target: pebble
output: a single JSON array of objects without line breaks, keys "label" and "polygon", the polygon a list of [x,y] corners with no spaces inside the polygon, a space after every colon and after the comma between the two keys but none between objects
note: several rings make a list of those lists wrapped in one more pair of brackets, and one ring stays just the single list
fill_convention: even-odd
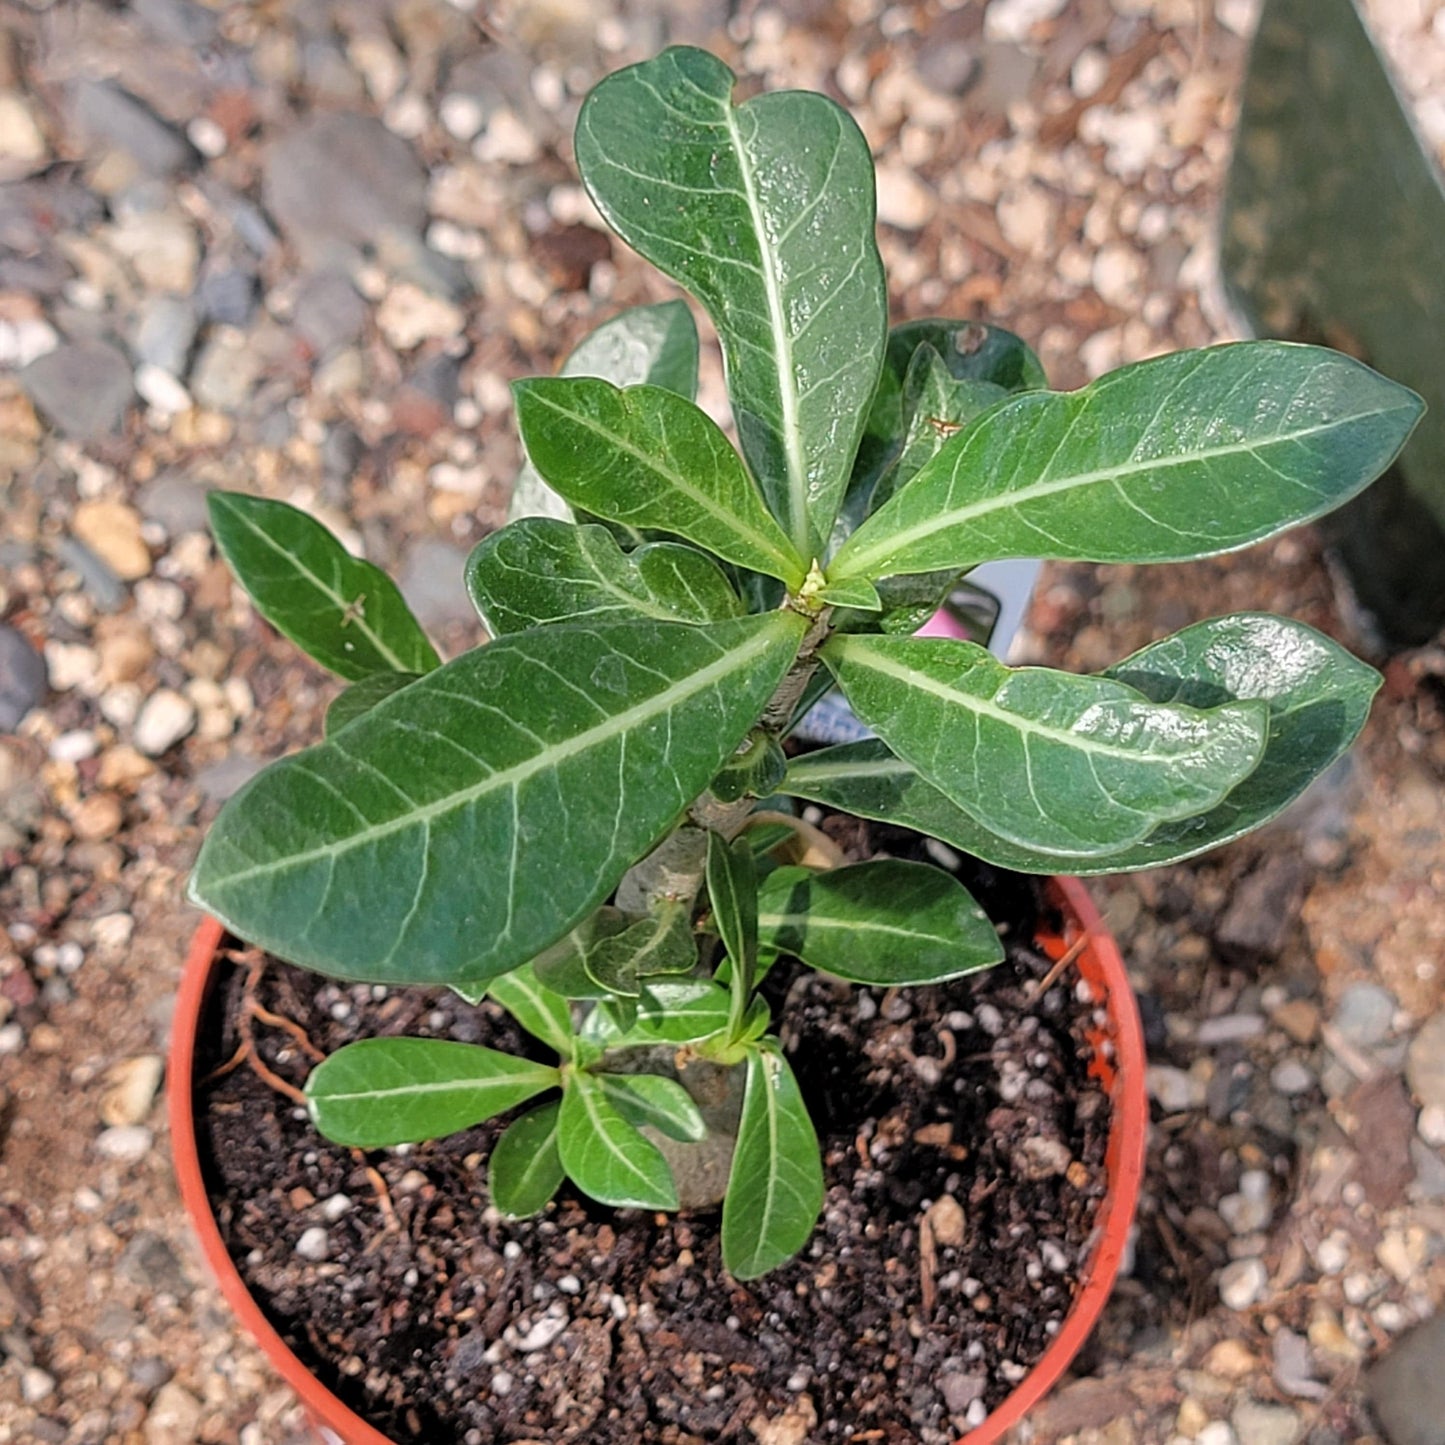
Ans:
[{"label": "pebble", "polygon": [[325,357],[356,340],[364,328],[369,312],[368,306],[345,274],[337,270],[323,270],[308,278],[297,293],[292,321],[293,328],[317,356]]},{"label": "pebble", "polygon": [[107,149],[122,151],[145,175],[163,179],[187,168],[197,159],[191,146],[139,99],[112,82],[83,79],[76,83],[71,99],[72,114],[78,129]]},{"label": "pebble", "polygon": [[99,842],[112,837],[120,830],[124,815],[123,805],[115,794],[102,792],[90,795],[82,800],[70,815],[70,821],[73,833],[81,842]]},{"label": "pebble", "polygon": [[1297,1060],[1287,1059],[1275,1066],[1270,1075],[1271,1086],[1279,1093],[1288,1097],[1293,1097],[1307,1092],[1316,1085],[1315,1075],[1303,1064]]},{"label": "pebble", "polygon": [[996,218],[1001,232],[1010,245],[1029,256],[1040,255],[1050,243],[1057,220],[1057,207],[1048,192],[1038,186],[1029,186],[1010,191],[1000,198],[996,208]]},{"label": "pebble", "polygon": [[1110,242],[1100,248],[1092,267],[1092,280],[1095,291],[1108,304],[1124,309],[1136,309],[1141,304],[1144,281],[1144,259],[1134,247],[1121,242]]},{"label": "pebble", "polygon": [[186,388],[172,373],[157,365],[147,363],[138,366],[135,376],[135,388],[142,400],[157,412],[167,416],[176,415],[189,409],[192,404],[192,400]]},{"label": "pebble", "polygon": [[1382,1043],[1390,1036],[1397,1004],[1392,994],[1378,984],[1356,983],[1346,988],[1341,994],[1332,1018],[1333,1026],[1346,1042],[1360,1048],[1369,1048]]},{"label": "pebble", "polygon": [[1219,1276],[1219,1291],[1222,1302],[1231,1310],[1240,1311],[1247,1309],[1263,1298],[1268,1286],[1268,1273],[1262,1261],[1255,1258],[1234,1261],[1222,1269]]},{"label": "pebble", "polygon": [[262,369],[262,358],[250,344],[247,334],[231,327],[217,327],[197,357],[191,376],[191,391],[198,402],[208,409],[225,413],[240,412],[249,399]]},{"label": "pebble", "polygon": [[33,110],[23,97],[7,90],[0,93],[0,179],[13,180],[44,164],[48,156],[48,147]]},{"label": "pebble", "polygon": [[153,1134],[149,1128],[139,1125],[122,1125],[104,1129],[96,1140],[96,1149],[104,1158],[121,1163],[136,1163],[150,1152],[153,1142]]},{"label": "pebble", "polygon": [[1166,1065],[1150,1065],[1146,1072],[1146,1086],[1149,1094],[1167,1114],[1202,1108],[1206,1102],[1207,1086],[1205,1081],[1181,1069]]},{"label": "pebble", "polygon": [[492,115],[484,132],[477,137],[472,146],[472,153],[477,160],[487,163],[526,166],[534,164],[541,157],[541,144],[533,128],[523,123],[510,108],[502,108]]},{"label": "pebble", "polygon": [[149,1114],[161,1082],[164,1065],[160,1055],[139,1055],[116,1063],[105,1074],[104,1087],[99,1106],[101,1122],[112,1127],[140,1125]]},{"label": "pebble", "polygon": [[566,1311],[557,1310],[548,1312],[523,1333],[514,1333],[509,1342],[518,1352],[524,1354],[534,1353],[547,1347],[567,1329],[570,1322]]},{"label": "pebble", "polygon": [[204,1408],[200,1400],[176,1381],[171,1380],[160,1388],[147,1416],[144,1428],[145,1445],[189,1445],[198,1438]]},{"label": "pebble", "polygon": [[44,699],[48,680],[45,660],[17,629],[0,624],[0,733],[12,733],[28,713]]},{"label": "pebble", "polygon": [[188,298],[162,295],[153,298],[144,305],[131,340],[131,349],[138,362],[161,370],[176,378],[185,376],[188,359],[198,331],[199,320],[195,307]]},{"label": "pebble", "polygon": [[211,270],[204,276],[196,293],[201,308],[208,319],[218,324],[241,328],[249,324],[255,310],[257,297],[257,278],[251,271],[237,268]]},{"label": "pebble", "polygon": [[31,1366],[24,1369],[21,1374],[21,1394],[26,1403],[33,1405],[38,1404],[51,1396],[55,1392],[56,1382],[52,1376],[38,1367]]},{"label": "pebble", "polygon": [[323,1219],[330,1223],[336,1223],[349,1212],[352,1206],[352,1199],[344,1193],[337,1193],[321,1201],[320,1210]]},{"label": "pebble", "polygon": [[985,15],[985,37],[991,41],[1021,44],[1027,40],[1036,25],[1043,21],[1054,19],[1062,13],[1069,0],[991,0]]},{"label": "pebble", "polygon": [[0,1056],[11,1056],[19,1053],[24,1046],[25,1038],[23,1027],[17,1021],[0,1026]]},{"label": "pebble", "polygon": [[295,1254],[306,1261],[321,1263],[329,1257],[330,1243],[328,1231],[322,1226],[313,1226],[306,1229],[299,1238],[295,1246]]},{"label": "pebble", "polygon": [[151,757],[159,757],[194,730],[197,719],[196,708],[188,698],[171,689],[163,688],[152,694],[143,705],[134,727],[133,740],[139,751]]},{"label": "pebble", "polygon": [[1196,1445],[1238,1445],[1238,1439],[1231,1425],[1224,1421],[1212,1421],[1200,1428],[1194,1436]]},{"label": "pebble", "polygon": [[937,211],[938,199],[934,191],[909,169],[883,162],[877,169],[877,213],[879,222],[906,230],[919,230],[932,220]]},{"label": "pebble", "polygon": [[56,349],[60,341],[59,335],[51,325],[41,317],[24,317],[16,319],[0,319],[0,365],[18,370]]},{"label": "pebble", "polygon": [[[1411,1089],[1424,1109],[1445,1114],[1445,1011],[1436,1014],[1423,1025],[1412,1040],[1406,1058],[1406,1077]],[[1433,1130],[1437,1135],[1445,1134],[1445,1118]],[[1427,1138],[1427,1142],[1445,1143],[1445,1137]],[[1424,1121],[1422,1113],[1421,1130],[1424,1136]]]},{"label": "pebble", "polygon": [[194,287],[200,259],[200,245],[194,229],[183,217],[165,211],[126,215],[109,233],[110,246],[127,262],[147,290],[183,296],[188,296]]},{"label": "pebble", "polygon": [[1271,1015],[1272,1022],[1286,1033],[1296,1044],[1311,1044],[1318,1037],[1320,1025],[1320,1011],[1313,1001],[1301,998],[1288,1000],[1274,1009]]},{"label": "pebble", "polygon": [[1376,1248],[1376,1257],[1384,1268],[1400,1283],[1407,1284],[1417,1277],[1430,1255],[1430,1236],[1423,1227],[1411,1225],[1407,1229],[1387,1229]]},{"label": "pebble", "polygon": [[135,581],[150,574],[152,564],[150,551],[141,533],[141,516],[126,503],[97,499],[82,502],[77,506],[71,524],[73,533],[123,581]]},{"label": "pebble", "polygon": [[1261,1170],[1248,1170],[1241,1177],[1239,1191],[1225,1196],[1220,1200],[1218,1212],[1234,1234],[1241,1236],[1255,1233],[1267,1227],[1272,1217],[1269,1176]]},{"label": "pebble", "polygon": [[1195,1033],[1195,1042],[1201,1046],[1208,1047],[1247,1041],[1263,1034],[1266,1026],[1265,1020],[1261,1015],[1250,1013],[1230,1013],[1202,1020]]},{"label": "pebble", "polygon": [[130,365],[118,347],[101,340],[82,340],[64,343],[32,363],[19,373],[21,382],[38,410],[65,435],[80,442],[97,442],[118,433],[134,394]]},{"label": "pebble", "polygon": [[408,351],[429,340],[448,340],[461,336],[466,319],[460,308],[447,300],[429,294],[419,286],[411,283],[402,283],[392,288],[383,299],[376,313],[377,324],[388,343],[397,350]]},{"label": "pebble", "polygon": [[1231,1414],[1231,1423],[1240,1445],[1295,1445],[1303,1433],[1302,1421],[1293,1409],[1283,1406],[1265,1404],[1245,1398],[1237,1404]]},{"label": "pebble", "polygon": [[957,1248],[964,1243],[966,1222],[964,1211],[955,1198],[950,1195],[942,1195],[929,1209],[926,1216],[937,1244],[947,1248]]},{"label": "pebble", "polygon": [[1445,1105],[1430,1104],[1422,1108],[1419,1115],[1417,1128],[1420,1137],[1426,1144],[1437,1147],[1445,1146]]},{"label": "pebble", "polygon": [[1375,1414],[1391,1445],[1437,1445],[1441,1438],[1439,1424],[1445,1417],[1445,1371],[1440,1366],[1445,1357],[1445,1311],[1400,1337],[1366,1376],[1366,1389]]}]

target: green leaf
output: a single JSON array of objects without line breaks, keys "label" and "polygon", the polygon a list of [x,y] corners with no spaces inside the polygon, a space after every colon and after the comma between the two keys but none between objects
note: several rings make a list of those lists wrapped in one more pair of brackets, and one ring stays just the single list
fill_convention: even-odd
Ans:
[{"label": "green leaf", "polygon": [[880,605],[878,611],[864,612],[848,609],[835,614],[833,623],[836,630],[851,632],[882,632],[894,635],[911,636],[937,612],[960,579],[960,574],[949,570],[898,576],[878,581],[875,589]]},{"label": "green leaf", "polygon": [[213,491],[208,498],[209,517],[217,547],[262,617],[319,663],[346,679],[358,680],[377,673],[426,673],[440,665],[438,656],[390,578],[373,564],[352,557],[330,531],[303,511],[281,502],[233,492]]},{"label": "green leaf", "polygon": [[559,1083],[558,1070],[478,1045],[422,1038],[374,1038],[350,1043],[324,1059],[311,1073],[304,1089],[314,1125],[331,1141],[350,1147],[377,1148],[438,1138],[472,1126],[505,1111]]},{"label": "green leaf", "polygon": [[990,832],[878,741],[844,744],[792,760],[782,791],[842,811],[915,829],[996,865],[1024,872],[1095,875],[1126,872],[1178,862],[1238,838],[1273,818],[1344,752],[1361,729],[1380,678],[1326,637],[1300,623],[1263,614],[1239,614],[1202,622],[1135,654],[1109,671],[1157,703],[1180,702],[1208,707],[1232,700],[1260,699],[1269,705],[1269,731],[1261,763],[1213,809],[1198,816],[1160,825],[1141,841],[1088,859],[1023,848]]},{"label": "green leaf", "polygon": [[493,1203],[506,1218],[518,1219],[533,1216],[540,1212],[555,1194],[565,1177],[557,1145],[560,1100],[552,1100],[525,1113],[508,1125],[492,1149],[489,1161],[489,1187]]},{"label": "green leaf", "polygon": [[[726,1028],[729,1020],[730,997],[727,991],[712,981],[690,979],[680,981],[652,980],[644,981],[631,1023],[615,1031],[615,1038],[608,1039],[608,1046],[643,1046],[655,1044],[683,1045],[696,1043]],[[603,1003],[597,1012],[604,1014],[614,1006]]]},{"label": "green leaf", "polygon": [[[559,374],[565,377],[596,377],[622,387],[644,384],[664,387],[691,400],[696,397],[699,347],[695,324],[685,302],[678,300],[631,308],[608,320],[583,339],[561,366]],[[567,521],[575,520],[571,507],[546,484],[524,453],[524,461],[513,489],[507,517],[512,521],[535,516]]]},{"label": "green leaf", "polygon": [[526,964],[489,981],[487,992],[521,1027],[565,1059],[571,1056],[575,1033],[568,1001],[544,986],[539,980],[532,965]]},{"label": "green leaf", "polygon": [[473,603],[492,636],[506,635],[540,625],[640,616],[697,624],[726,620],[741,615],[744,610],[717,564],[697,549],[675,543],[650,543],[626,554],[605,526],[579,525],[543,518],[530,518],[511,523],[479,544],[467,559],[466,582]]},{"label": "green leaf", "polygon": [[977,644],[943,640],[835,635],[822,654],[860,718],[949,798],[992,831],[1020,845],[1058,853],[1097,854],[1139,840],[1161,821],[1192,816],[1213,806],[1254,768],[1263,751],[1269,713],[1261,702],[1233,702],[1208,711],[1150,703],[1138,692],[1110,679],[1078,676],[1039,668],[1007,669]]},{"label": "green leaf", "polygon": [[755,797],[765,797],[772,793],[786,770],[786,758],[776,736],[768,729],[754,728],[743,747],[728,760],[710,785],[710,789],[719,800],[726,803],[734,802],[750,794]]},{"label": "green leaf", "polygon": [[716,424],[694,404],[664,389],[644,386],[623,391],[602,380],[537,378],[513,384],[518,422],[528,452],[545,479],[575,507],[633,528],[656,528],[678,535],[729,561],[799,586],[807,565],[770,515],[736,452]]},{"label": "green leaf", "polygon": [[730,962],[729,985],[731,995],[730,1032],[734,1036],[740,1033],[753,990],[759,950],[758,883],[752,852],[745,836],[731,843],[715,832],[709,832],[706,865],[706,878],[713,919]]},{"label": "green leaf", "polygon": [[733,108],[734,75],[721,61],[697,49],[674,48],[604,79],[585,100],[576,126],[576,158],[585,184],[609,225],[647,259],[691,290],[707,309],[719,333],[741,447],[772,509],[804,559],[818,555],[838,508],[879,371],[886,327],[886,292],[875,237],[875,182],[868,144],[845,111],[820,94],[789,91],[766,93]]},{"label": "green leaf", "polygon": [[601,940],[622,932],[633,921],[619,909],[605,904],[586,918],[555,944],[533,960],[532,967],[539,981],[552,992],[568,999],[589,1000],[606,998],[610,994],[586,972],[585,959],[588,952]]},{"label": "green leaf", "polygon": [[684,1087],[673,1079],[658,1075],[601,1073],[597,1075],[610,1102],[625,1119],[637,1129],[651,1127],[669,1138],[682,1142],[698,1142],[707,1136],[707,1126],[695,1103]]},{"label": "green leaf", "polygon": [[850,538],[831,565],[835,575],[868,577],[972,566],[987,560],[1023,556],[1115,562],[1184,560],[1238,549],[1332,510],[1366,486],[1396,455],[1422,411],[1420,398],[1348,357],[1318,348],[1277,342],[1247,342],[1164,356],[1117,370],[1075,393],[1029,393],[1001,403],[964,431]]},{"label": "green leaf", "polygon": [[1005,956],[997,933],[980,907],[952,875],[935,866],[894,860],[878,860],[821,872],[803,868],[779,868],[764,881],[759,896],[759,925],[763,949],[796,957],[810,966],[852,982],[883,987],[932,984],[995,965]]},{"label": "green leaf", "polygon": [[206,839],[191,878],[190,896],[241,937],[317,972],[374,982],[444,983],[485,981],[529,961],[594,909],[707,785],[771,697],[795,655],[806,622],[778,611],[703,628],[647,620],[537,629],[474,650],[404,689],[324,743],[273,764],[228,801]]},{"label": "green leaf", "polygon": [[568,1075],[559,1115],[558,1146],[565,1172],[583,1192],[600,1202],[617,1208],[630,1207],[658,1210],[676,1210],[678,1198],[671,1171],[660,1150],[618,1111],[600,1077],[580,1071]]},{"label": "green leaf", "polygon": [[624,930],[595,943],[584,955],[584,968],[594,982],[612,994],[636,998],[646,977],[688,973],[697,963],[697,946],[693,935],[689,909],[679,902],[663,904],[651,915],[632,924]]},{"label": "green leaf", "polygon": [[823,1204],[824,1184],[818,1140],[791,1069],[774,1040],[765,1040],[748,1055],[748,1075],[735,1151],[723,1208],[722,1249],[725,1267],[739,1280],[755,1279],[784,1263],[801,1249],[811,1234]]},{"label": "green leaf", "polygon": [[328,737],[373,708],[377,704],[417,679],[418,673],[375,673],[348,686],[329,705],[324,720],[324,735]]},{"label": "green leaf", "polygon": [[854,608],[870,612],[880,612],[883,605],[878,592],[870,582],[861,578],[852,578],[828,583],[817,593],[817,600],[830,606]]}]

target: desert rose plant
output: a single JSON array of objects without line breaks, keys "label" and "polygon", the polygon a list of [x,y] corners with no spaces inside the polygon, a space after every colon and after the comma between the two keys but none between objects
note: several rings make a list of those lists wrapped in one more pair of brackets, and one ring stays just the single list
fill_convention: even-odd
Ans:
[{"label": "desert rose plant", "polygon": [[[565,1179],[606,1205],[663,1209],[721,1200],[723,1260],[737,1278],[757,1277],[801,1249],[825,1193],[817,1140],[758,983],[780,956],[862,985],[927,985],[991,966],[1003,956],[997,932],[950,871],[887,858],[829,870],[774,862],[793,798],[908,827],[1008,869],[1100,875],[1174,862],[1233,839],[1273,817],[1346,748],[1361,726],[1379,678],[1315,630],[1267,614],[1221,616],[1154,643],[1097,676],[1004,666],[977,644],[909,636],[972,566],[1015,556],[1133,563],[1184,560],[1242,548],[1343,504],[1392,461],[1421,412],[1419,398],[1346,356],[1268,341],[1180,353],[1122,368],[1073,393],[1050,392],[1035,356],[1013,335],[968,321],[920,321],[889,330],[868,144],[845,112],[817,93],[772,92],[735,106],[733,73],[706,52],[676,48],[603,80],[581,108],[575,150],[584,183],[612,229],[699,300],[718,330],[741,455],[695,402],[698,336],[682,301],[624,311],[583,342],[557,376],[516,383],[516,410],[528,460],[511,522],[474,550],[466,580],[492,641],[443,665],[389,580],[301,512],[275,501],[222,492],[210,503],[218,545],[263,617],[350,684],[330,706],[325,741],[271,765],[225,805],[198,857],[190,895],[242,938],[303,967],[341,979],[449,987],[473,1003],[490,994],[556,1063],[450,1041],[392,1038],[351,1043],[314,1068],[306,1092],[317,1128],[337,1142],[371,1149],[440,1136],[519,1107],[488,1161],[493,1201],[510,1216],[540,1211]],[[877,739],[787,757],[789,725],[834,685]]]}]

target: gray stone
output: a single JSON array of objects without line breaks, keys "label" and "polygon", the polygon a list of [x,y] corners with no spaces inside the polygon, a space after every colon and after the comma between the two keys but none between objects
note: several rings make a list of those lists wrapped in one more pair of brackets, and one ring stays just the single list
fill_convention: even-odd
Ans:
[{"label": "gray stone", "polygon": [[269,150],[263,166],[263,198],[268,211],[304,257],[321,262],[374,246],[387,234],[419,235],[426,219],[426,173],[410,146],[373,118],[352,114],[334,113],[315,116]]},{"label": "gray stone", "polygon": [[13,733],[28,712],[42,701],[47,690],[47,669],[43,658],[17,630],[9,626],[0,626],[0,733]]},{"label": "gray stone", "polygon": [[197,290],[197,298],[208,319],[228,326],[243,327],[247,325],[255,312],[258,289],[257,278],[253,272],[237,268],[228,268],[209,272],[203,277]]},{"label": "gray stone", "polygon": [[326,356],[350,343],[360,335],[368,315],[368,306],[344,273],[337,270],[323,270],[311,276],[304,282],[297,295],[292,323],[293,330],[319,356]]},{"label": "gray stone", "polygon": [[126,153],[143,173],[152,177],[165,178],[191,167],[197,159],[197,154],[188,142],[135,96],[109,81],[82,79],[76,82],[71,98],[72,115],[77,128],[92,141],[109,149],[119,149]]},{"label": "gray stone", "polygon": [[137,496],[137,504],[143,517],[160,525],[170,538],[205,530],[209,527],[207,496],[211,488],[187,472],[167,470],[142,486]]},{"label": "gray stone", "polygon": [[1303,1436],[1303,1424],[1297,1413],[1288,1407],[1260,1403],[1246,1398],[1237,1405],[1231,1415],[1231,1422],[1240,1445],[1295,1445]]},{"label": "gray stone", "polygon": [[465,586],[464,569],[467,553],[465,549],[440,540],[424,538],[413,543],[406,556],[398,583],[407,602],[423,626],[441,627],[451,623],[476,621],[476,615]]},{"label": "gray stone", "polygon": [[1445,1200],[1445,1159],[1422,1139],[1416,1138],[1411,1141],[1410,1148],[1411,1161],[1415,1171],[1415,1177],[1410,1189],[1411,1197],[1420,1200],[1434,1202]]},{"label": "gray stone", "polygon": [[963,95],[979,76],[980,60],[972,46],[958,38],[945,38],[940,41],[931,35],[915,63],[915,69],[919,79],[928,89],[940,95],[954,97]]},{"label": "gray stone", "polygon": [[1376,984],[1358,983],[1346,988],[1339,999],[1332,1021],[1337,1031],[1348,1043],[1365,1048],[1382,1044],[1390,1035],[1397,1002],[1390,992]]},{"label": "gray stone", "polygon": [[1306,877],[1306,868],[1301,858],[1294,852],[1278,852],[1270,855],[1237,886],[1217,930],[1217,942],[1227,954],[1249,960],[1279,954],[1297,917]]},{"label": "gray stone", "polygon": [[193,1287],[172,1247],[162,1236],[150,1231],[143,1231],[135,1236],[124,1249],[117,1265],[117,1273],[129,1282],[180,1297],[189,1294]]},{"label": "gray stone", "polygon": [[192,393],[201,405],[216,411],[231,413],[241,410],[250,398],[260,374],[261,361],[242,334],[226,329],[214,333],[206,343],[196,361],[191,380]]},{"label": "gray stone", "polygon": [[1439,1314],[1397,1340],[1386,1356],[1369,1371],[1365,1386],[1376,1417],[1391,1445],[1445,1445],[1445,1331],[1445,1314]]},{"label": "gray stone", "polygon": [[187,0],[131,0],[130,11],[158,38],[172,44],[194,48],[211,45],[217,37],[219,22],[217,14]]},{"label": "gray stone", "polygon": [[77,538],[67,536],[57,539],[56,552],[60,560],[79,575],[84,589],[101,612],[116,612],[125,602],[127,594],[126,588],[108,564]]},{"label": "gray stone", "polygon": [[1410,1044],[1406,1062],[1406,1076],[1412,1090],[1423,1107],[1445,1109],[1445,1011],[1436,1014],[1421,1027]]},{"label": "gray stone", "polygon": [[155,365],[173,377],[182,378],[186,373],[187,362],[198,331],[199,321],[194,304],[187,298],[170,295],[158,295],[147,302],[141,313],[131,340],[132,353],[140,363]]},{"label": "gray stone", "polygon": [[94,442],[118,433],[134,396],[133,379],[129,363],[121,350],[104,341],[79,341],[63,344],[31,364],[20,373],[20,380],[36,407],[62,434],[81,442]]}]

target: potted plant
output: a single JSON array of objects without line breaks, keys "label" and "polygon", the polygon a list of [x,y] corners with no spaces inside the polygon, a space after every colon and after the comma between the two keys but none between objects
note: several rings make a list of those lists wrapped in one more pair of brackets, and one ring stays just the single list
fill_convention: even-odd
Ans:
[{"label": "potted plant", "polygon": [[[998,965],[1005,944],[957,876],[958,852],[1022,874],[1103,874],[1171,863],[1235,838],[1280,812],[1358,733],[1379,678],[1327,639],[1294,621],[1251,613],[1200,622],[1093,677],[1002,665],[975,643],[910,636],[965,571],[992,558],[1178,561],[1242,547],[1339,506],[1391,462],[1421,412],[1418,397],[1344,356],[1272,341],[1224,346],[1129,365],[1075,393],[1054,393],[1017,337],[966,322],[920,322],[888,330],[868,146],[844,112],[820,95],[784,91],[733,105],[734,75],[707,53],[680,47],[603,80],[581,108],[575,147],[584,182],[612,229],[700,300],[719,331],[742,456],[695,403],[697,336],[681,302],[624,313],[584,343],[558,376],[516,383],[516,410],[528,460],[518,517],[472,554],[466,581],[493,641],[442,665],[389,579],[285,503],[222,493],[210,503],[217,544],[264,617],[350,684],[329,709],[324,742],[272,764],[225,805],[201,847],[190,894],[207,912],[178,1027],[172,1086],[179,1153],[189,1142],[194,1023],[221,932],[332,981],[451,989],[476,1038],[370,1036],[323,1054],[297,1096],[321,1136],[358,1151],[405,1147],[504,1117],[459,1176],[491,1202],[470,1268],[517,1297],[499,1241],[517,1218],[555,1255],[549,1211],[617,1255],[622,1219],[655,1252],[669,1211],[692,1210],[668,1238],[667,1288],[682,1292],[708,1240],[723,1301],[750,1308],[749,1284],[807,1265],[787,1296],[824,1297],[844,1260],[823,1259],[817,1227],[837,1224],[816,1129],[794,1071],[854,1028],[817,1022],[842,981],[885,992],[879,1048],[903,987],[937,987]],[[1094,1067],[1133,1066],[1132,1095],[1116,1098],[1112,1144],[1119,1194],[1092,1222],[1106,1230],[1085,1296],[1030,1375],[972,1439],[995,1439],[1064,1367],[1108,1291],[1132,1206],[1144,1125],[1137,1033],[1118,961],[1076,884],[1040,942],[1057,959],[1084,946],[1086,1015],[1108,996]],[[989,1124],[1016,1134],[989,1178],[965,1149],[952,1155],[972,1206],[1007,1180],[1061,1178],[1079,1161],[1046,1132],[1029,1138],[1033,1082],[1020,1079]],[[791,724],[834,685],[877,738],[789,755]],[[849,863],[785,799],[877,822],[881,855]],[[517,1388],[502,1355],[534,1359],[558,1334],[496,1315],[483,1395]],[[877,1162],[911,1148],[886,1118],[828,1156],[871,1184]],[[968,1234],[963,1207],[907,1197],[924,1211],[914,1242],[935,1263]],[[946,1440],[987,1413],[981,1395],[935,1408],[917,1438]],[[963,1262],[932,1313],[984,1314],[986,1293]],[[819,1419],[782,1405],[757,1438],[802,1440]],[[185,1184],[222,1272],[228,1267],[193,1170]],[[614,1307],[644,1330],[659,1287]],[[873,1390],[899,1365],[895,1337],[879,1344]],[[349,1440],[383,1439],[345,1410],[330,1418]],[[827,1439],[854,1422],[835,1412],[817,1427]],[[898,1422],[854,1438],[897,1438]]]}]

